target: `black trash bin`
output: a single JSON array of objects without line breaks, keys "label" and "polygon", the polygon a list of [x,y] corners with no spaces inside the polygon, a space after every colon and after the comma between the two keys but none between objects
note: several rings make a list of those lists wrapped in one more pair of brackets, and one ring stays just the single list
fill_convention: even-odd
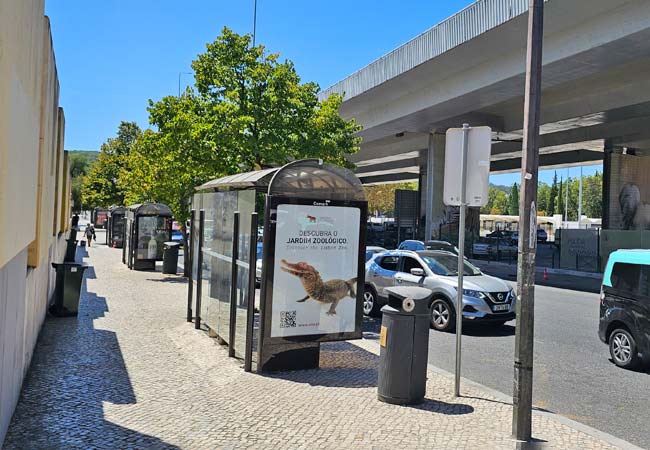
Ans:
[{"label": "black trash bin", "polygon": [[179,242],[164,242],[163,247],[163,265],[162,272],[165,274],[177,274],[177,270],[180,244]]},{"label": "black trash bin", "polygon": [[421,403],[424,399],[426,387],[426,376],[428,356],[428,347],[430,320],[430,310],[432,294],[428,288],[414,287],[385,288],[389,295],[388,304],[381,309],[383,313],[380,342],[380,357],[378,373],[378,400],[393,404],[414,404]]},{"label": "black trash bin", "polygon": [[64,258],[64,262],[75,262],[76,258],[76,250],[78,241],[76,239],[70,238],[71,239],[66,239],[67,243],[66,252]]},{"label": "black trash bin", "polygon": [[70,316],[76,316],[78,312],[80,294],[83,277],[83,273],[89,266],[83,264],[71,262],[65,262],[61,263],[51,263],[56,271],[56,283],[54,297],[54,301],[49,310],[52,315],[61,317]]}]

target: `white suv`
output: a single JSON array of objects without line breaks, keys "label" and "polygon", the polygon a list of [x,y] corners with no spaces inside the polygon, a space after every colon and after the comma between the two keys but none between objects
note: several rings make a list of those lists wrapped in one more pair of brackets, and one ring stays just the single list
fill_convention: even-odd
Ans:
[{"label": "white suv", "polygon": [[[366,273],[364,295],[364,315],[376,315],[387,301],[386,288],[394,286],[418,286],[430,289],[435,294],[431,309],[431,323],[434,328],[441,331],[452,331],[455,326],[458,257],[450,252],[440,251],[411,251],[397,250],[378,254],[366,264]],[[487,322],[500,325],[515,318],[516,294],[506,282],[498,278],[486,275],[467,261],[465,261],[463,300],[463,319],[468,321]]]}]

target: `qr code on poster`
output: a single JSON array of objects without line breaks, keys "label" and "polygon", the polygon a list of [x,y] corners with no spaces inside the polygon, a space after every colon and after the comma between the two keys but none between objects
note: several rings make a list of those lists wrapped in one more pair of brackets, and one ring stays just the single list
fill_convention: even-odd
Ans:
[{"label": "qr code on poster", "polygon": [[296,323],[296,312],[295,310],[293,311],[281,311],[280,314],[280,328],[292,328],[297,326]]}]

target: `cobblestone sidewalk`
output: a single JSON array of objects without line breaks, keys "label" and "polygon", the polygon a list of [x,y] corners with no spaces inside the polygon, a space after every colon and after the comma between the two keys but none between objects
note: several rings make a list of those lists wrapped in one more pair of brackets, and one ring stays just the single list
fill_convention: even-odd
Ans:
[{"label": "cobblestone sidewalk", "polygon": [[[376,343],[368,340],[323,345],[320,370],[301,371],[263,376],[243,372],[241,362],[227,357],[227,351],[204,333],[184,321],[186,288],[185,279],[155,273],[128,271],[120,262],[121,252],[101,245],[89,249],[86,261],[95,267],[87,272],[79,318],[46,320],[25,386],[4,445],[4,450],[55,449],[280,449],[303,450],[326,449],[516,449],[516,443],[510,438],[511,406],[474,387],[464,386],[462,399],[454,399],[452,379],[433,370],[429,374],[426,403],[411,408],[384,404],[376,400]],[[554,419],[552,415],[534,415],[535,448],[574,449],[608,449],[616,447]]]}]

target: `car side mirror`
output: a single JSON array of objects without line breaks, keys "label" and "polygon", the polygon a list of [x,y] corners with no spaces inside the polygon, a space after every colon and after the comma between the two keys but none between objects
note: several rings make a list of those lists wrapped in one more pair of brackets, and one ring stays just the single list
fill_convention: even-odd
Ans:
[{"label": "car side mirror", "polygon": [[424,276],[424,270],[421,268],[412,268],[410,271],[411,274],[415,276],[420,276],[420,277]]}]

